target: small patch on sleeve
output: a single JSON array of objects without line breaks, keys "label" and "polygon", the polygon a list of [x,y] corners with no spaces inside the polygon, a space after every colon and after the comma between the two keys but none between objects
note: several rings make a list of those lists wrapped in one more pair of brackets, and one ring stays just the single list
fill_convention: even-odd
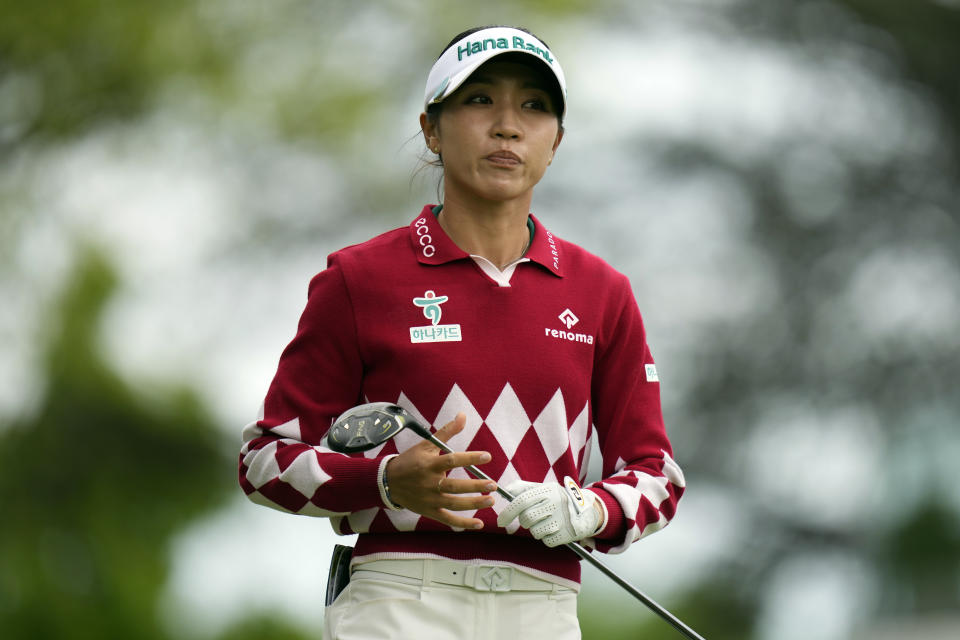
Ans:
[{"label": "small patch on sleeve", "polygon": [[659,382],[659,378],[656,366],[655,364],[645,364],[646,380],[649,382]]}]

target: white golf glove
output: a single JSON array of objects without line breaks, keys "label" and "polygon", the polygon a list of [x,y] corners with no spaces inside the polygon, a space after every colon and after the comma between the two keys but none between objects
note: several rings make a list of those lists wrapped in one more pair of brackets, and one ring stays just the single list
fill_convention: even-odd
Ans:
[{"label": "white golf glove", "polygon": [[505,489],[515,497],[499,515],[496,521],[501,528],[518,518],[521,526],[530,530],[534,538],[541,540],[549,547],[554,547],[595,535],[602,519],[600,510],[595,506],[598,497],[591,490],[582,490],[570,476],[564,478],[563,484],[517,481]]}]

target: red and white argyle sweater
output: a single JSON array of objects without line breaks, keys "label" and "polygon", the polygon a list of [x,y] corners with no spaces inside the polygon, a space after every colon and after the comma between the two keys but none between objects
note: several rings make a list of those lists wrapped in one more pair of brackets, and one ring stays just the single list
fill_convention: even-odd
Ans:
[{"label": "red and white argyle sweater", "polygon": [[[534,237],[524,260],[503,272],[463,252],[446,236],[429,206],[409,225],[330,255],[327,268],[313,278],[297,334],[283,353],[259,419],[245,428],[239,468],[240,485],[252,501],[285,511],[329,518],[337,533],[359,533],[354,555],[357,559],[436,557],[510,565],[579,584],[579,559],[565,547],[550,549],[515,522],[503,530],[495,521],[507,502],[497,494],[495,506],[465,515],[485,522],[481,531],[458,531],[409,511],[386,509],[377,482],[382,458],[418,443],[417,436],[407,430],[377,449],[349,456],[322,448],[321,440],[332,421],[346,409],[365,402],[384,401],[399,404],[435,431],[464,411],[468,426],[448,443],[455,451],[485,450],[494,458],[481,468],[504,487],[517,479],[551,483],[569,475],[583,483],[594,436],[603,458],[602,480],[588,486],[603,500],[608,516],[604,530],[582,544],[606,552],[618,552],[669,523],[684,489],[684,477],[672,454],[662,420],[658,377],[628,279],[592,254],[551,234],[531,215]],[[449,475],[468,478],[462,468]]]}]

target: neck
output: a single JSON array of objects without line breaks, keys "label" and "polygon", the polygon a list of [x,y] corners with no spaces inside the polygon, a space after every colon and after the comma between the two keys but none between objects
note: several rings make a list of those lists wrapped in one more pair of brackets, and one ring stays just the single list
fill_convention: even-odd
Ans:
[{"label": "neck", "polygon": [[530,237],[527,223],[530,198],[506,202],[485,202],[472,199],[468,201],[447,197],[439,218],[440,225],[455,244],[469,254],[482,256],[501,269],[522,257],[528,246]]}]

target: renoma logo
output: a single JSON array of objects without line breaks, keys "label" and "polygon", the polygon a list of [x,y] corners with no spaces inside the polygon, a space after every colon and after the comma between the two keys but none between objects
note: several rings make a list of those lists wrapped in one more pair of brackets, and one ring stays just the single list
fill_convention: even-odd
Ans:
[{"label": "renoma logo", "polygon": [[422,309],[424,315],[432,324],[427,326],[410,327],[410,338],[412,343],[423,343],[461,341],[461,328],[459,324],[439,325],[442,314],[441,305],[449,300],[448,296],[438,295],[432,290],[427,290],[423,296],[413,298],[413,304]]},{"label": "renoma logo", "polygon": [[568,330],[579,322],[579,320],[573,312],[567,307],[558,317],[564,323]]},{"label": "renoma logo", "polygon": [[593,344],[594,340],[594,336],[589,334],[574,332],[570,330],[581,321],[571,309],[567,308],[559,314],[558,318],[566,328],[566,330],[545,327],[545,336],[547,337],[588,344]]}]

